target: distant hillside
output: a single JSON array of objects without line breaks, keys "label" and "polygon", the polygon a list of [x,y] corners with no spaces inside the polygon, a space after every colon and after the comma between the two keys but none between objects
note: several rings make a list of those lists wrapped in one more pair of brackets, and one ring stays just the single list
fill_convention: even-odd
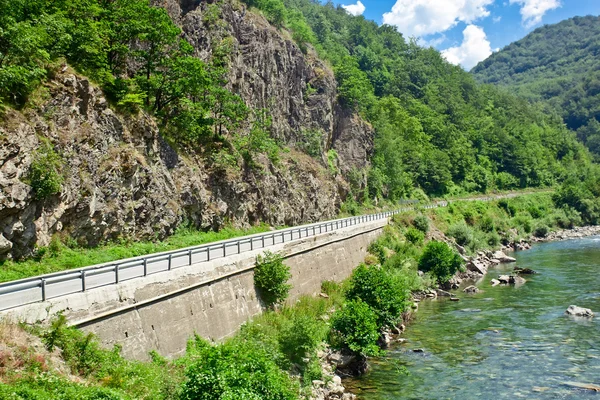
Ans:
[{"label": "distant hillside", "polygon": [[600,16],[587,16],[569,19],[554,25],[548,25],[537,29],[521,40],[511,44],[477,65],[471,72],[480,82],[509,86],[515,93],[532,100],[544,100],[559,111],[570,129],[577,131],[578,137],[596,154],[600,156]]}]

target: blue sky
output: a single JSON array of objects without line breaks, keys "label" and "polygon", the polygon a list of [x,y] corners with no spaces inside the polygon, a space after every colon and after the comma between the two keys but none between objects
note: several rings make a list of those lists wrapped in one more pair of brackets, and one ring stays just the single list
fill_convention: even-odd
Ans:
[{"label": "blue sky", "polygon": [[442,52],[449,61],[461,65],[468,70],[495,51],[502,48],[512,42],[520,39],[539,26],[555,23],[574,16],[600,15],[600,0],[359,0],[335,0],[335,3],[346,6],[347,11],[355,15],[362,15],[380,24],[385,22],[395,26],[407,37],[414,36],[420,38],[420,42],[425,45],[431,45]]}]

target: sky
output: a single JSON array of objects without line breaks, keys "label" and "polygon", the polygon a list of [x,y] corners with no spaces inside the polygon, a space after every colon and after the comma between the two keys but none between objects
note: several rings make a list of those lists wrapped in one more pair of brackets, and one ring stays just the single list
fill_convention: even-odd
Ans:
[{"label": "sky", "polygon": [[536,28],[548,24],[552,24],[574,16],[600,15],[600,0],[359,0],[334,0],[336,4],[342,5],[349,14],[361,15],[380,24],[384,23],[395,26],[406,37],[416,37],[422,45],[431,46],[441,51],[447,60],[469,70],[494,52],[517,40],[521,39]]}]

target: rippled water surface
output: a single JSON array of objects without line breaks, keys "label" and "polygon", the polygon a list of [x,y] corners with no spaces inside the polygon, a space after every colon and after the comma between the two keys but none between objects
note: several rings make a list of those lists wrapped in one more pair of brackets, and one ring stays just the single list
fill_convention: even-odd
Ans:
[{"label": "rippled water surface", "polygon": [[[514,263],[494,269],[477,285],[484,292],[473,295],[458,292],[460,302],[451,302],[445,299],[422,302],[418,313],[404,335],[408,342],[392,347],[383,358],[373,360],[371,373],[345,384],[363,400],[402,399],[600,399],[600,394],[566,385],[565,381],[600,385],[600,237],[537,245],[532,250],[516,253],[517,265],[539,271],[538,275],[526,276],[527,283],[520,287],[490,286],[489,281],[500,273],[514,269]],[[574,318],[565,315],[566,308],[572,304],[591,309],[596,312],[596,318],[591,320]],[[424,353],[415,353],[412,349],[423,349]]]}]

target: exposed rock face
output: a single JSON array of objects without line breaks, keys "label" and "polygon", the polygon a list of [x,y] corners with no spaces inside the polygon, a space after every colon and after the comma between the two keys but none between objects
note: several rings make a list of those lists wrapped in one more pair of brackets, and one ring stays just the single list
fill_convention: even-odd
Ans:
[{"label": "exposed rock face", "polygon": [[[201,228],[220,228],[227,220],[242,226],[262,221],[275,225],[290,225],[334,217],[347,189],[342,177],[333,178],[326,170],[326,150],[334,148],[339,156],[338,165],[342,172],[366,166],[372,150],[372,128],[356,115],[342,108],[337,101],[336,83],[332,72],[310,49],[306,56],[285,31],[278,30],[234,0],[225,0],[220,6],[220,15],[217,21],[206,19],[205,12],[212,1],[184,0],[156,0],[155,4],[165,7],[178,24],[201,58],[208,59],[215,45],[226,39],[231,43],[229,85],[252,109],[266,109],[273,119],[272,135],[290,147],[301,140],[306,129],[322,131],[323,159],[318,161],[296,151],[282,155],[282,164],[275,166],[265,159],[258,161],[263,170],[224,171],[217,169],[209,162],[196,156],[179,154],[163,140],[153,119],[146,115],[133,117],[117,114],[110,107],[100,91],[86,79],[68,73],[57,76],[48,86],[47,100],[23,113],[10,111],[0,126],[0,258],[30,255],[35,246],[46,246],[54,233],[69,236],[84,245],[94,245],[107,240],[122,238],[142,239],[162,237],[172,233],[181,222],[188,221]],[[41,201],[36,200],[30,186],[24,183],[40,140],[46,140],[63,159],[65,177],[60,194]]]},{"label": "exposed rock face", "polygon": [[[85,245],[94,245],[105,240],[126,237],[140,239],[163,237],[171,233],[182,221],[190,221],[200,228],[218,228],[228,220],[239,226],[263,220],[273,225],[296,224],[334,216],[340,201],[337,183],[316,160],[299,153],[283,154],[281,165],[276,168],[266,160],[258,160],[264,169],[226,172],[215,168],[201,158],[181,157],[162,140],[154,121],[149,116],[125,117],[112,111],[102,93],[86,79],[67,73],[56,77],[48,86],[48,100],[25,114],[9,111],[0,127],[0,251],[3,257],[18,257],[30,254],[34,247],[47,245],[53,234],[60,232]],[[62,158],[64,180],[60,194],[41,201],[35,199],[32,188],[24,182],[36,150],[40,145],[40,138],[44,138]]]},{"label": "exposed rock face", "polygon": [[371,126],[354,113],[342,107],[337,100],[337,86],[334,75],[330,68],[320,60],[311,48],[306,56],[291,38],[289,32],[279,30],[269,24],[263,17],[247,11],[246,6],[234,0],[225,0],[220,7],[220,21],[208,22],[206,16],[210,2],[204,2],[192,10],[188,0],[168,0],[164,3],[157,3],[166,7],[182,28],[186,38],[194,47],[199,58],[208,59],[216,45],[225,39],[232,41],[229,69],[229,87],[255,109],[266,109],[273,120],[273,135],[284,143],[291,145],[301,142],[304,130],[317,130],[323,133],[322,145],[325,150],[335,149],[338,154],[340,170],[345,173],[354,168],[364,168],[367,164],[373,149],[373,131]]}]

